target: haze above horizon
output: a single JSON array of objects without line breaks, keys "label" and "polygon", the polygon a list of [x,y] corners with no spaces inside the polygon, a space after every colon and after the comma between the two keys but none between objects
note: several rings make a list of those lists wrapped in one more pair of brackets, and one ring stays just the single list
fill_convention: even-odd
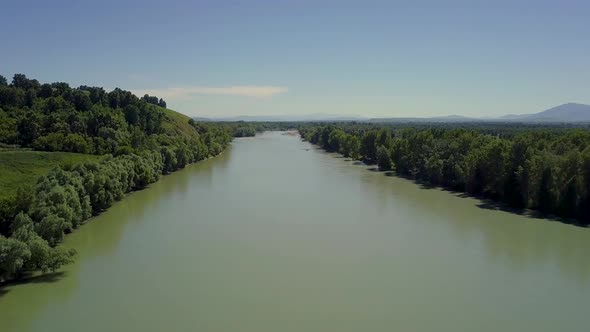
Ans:
[{"label": "haze above horizon", "polygon": [[59,0],[51,2],[6,3],[0,15],[0,42],[5,46],[0,54],[0,74],[7,76],[20,72],[44,82],[64,81],[74,85],[90,85],[108,88],[120,87],[138,94],[149,93],[166,99],[169,107],[191,116],[204,117],[228,117],[240,115],[301,115],[318,113],[370,117],[426,117],[456,115],[471,117],[494,117],[509,114],[535,113],[568,102],[590,104],[590,39],[586,37],[590,27],[590,4],[582,1],[453,1],[418,1],[410,3],[394,1],[315,1],[285,2],[252,0],[224,2],[210,1],[130,1],[123,3],[110,0],[90,4]]}]

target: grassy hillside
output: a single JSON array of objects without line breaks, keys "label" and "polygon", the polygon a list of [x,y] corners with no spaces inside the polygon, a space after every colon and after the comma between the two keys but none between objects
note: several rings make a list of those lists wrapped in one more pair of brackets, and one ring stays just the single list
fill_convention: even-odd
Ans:
[{"label": "grassy hillside", "polygon": [[[56,166],[72,164],[87,160],[97,160],[101,156],[84,154],[64,152],[52,152],[34,151],[23,149],[0,151],[0,198],[6,197],[14,194],[19,186],[35,184],[39,177],[46,174]],[[172,110],[154,106],[163,112],[165,116],[162,126],[166,133],[179,137],[194,138],[198,137],[196,130],[188,122],[190,118],[187,116]]]},{"label": "grassy hillside", "polygon": [[35,184],[39,177],[46,174],[54,167],[60,165],[74,164],[86,160],[98,160],[101,156],[62,152],[47,152],[23,150],[16,150],[14,151],[0,151],[0,198],[14,194],[19,186]]},{"label": "grassy hillside", "polygon": [[156,106],[159,109],[163,111],[165,115],[165,119],[162,124],[163,129],[169,134],[176,135],[188,138],[198,137],[197,131],[189,123],[190,117],[172,110],[163,108]]}]

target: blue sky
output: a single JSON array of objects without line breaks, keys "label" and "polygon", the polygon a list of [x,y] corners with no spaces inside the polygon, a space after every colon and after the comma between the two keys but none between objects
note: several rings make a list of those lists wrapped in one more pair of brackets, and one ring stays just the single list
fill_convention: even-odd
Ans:
[{"label": "blue sky", "polygon": [[55,1],[5,1],[0,11],[0,73],[8,77],[18,72],[44,82],[65,81],[75,85],[97,85],[109,88],[119,87],[139,93],[150,92],[165,98],[170,108],[194,116],[211,116],[327,113],[372,116],[430,116],[454,114],[469,116],[493,116],[511,113],[532,113],[566,102],[590,103],[590,1],[206,1]]}]

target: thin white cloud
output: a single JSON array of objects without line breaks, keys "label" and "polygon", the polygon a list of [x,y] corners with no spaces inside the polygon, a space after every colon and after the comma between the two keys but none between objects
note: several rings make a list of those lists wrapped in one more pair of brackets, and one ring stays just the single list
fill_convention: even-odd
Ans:
[{"label": "thin white cloud", "polygon": [[243,86],[215,87],[192,86],[186,87],[176,87],[161,89],[136,89],[132,91],[137,95],[141,96],[145,94],[154,95],[166,99],[186,99],[196,95],[216,95],[237,96],[259,98],[266,98],[274,96],[274,95],[284,93],[288,91],[287,87],[267,86],[256,86],[247,85]]}]

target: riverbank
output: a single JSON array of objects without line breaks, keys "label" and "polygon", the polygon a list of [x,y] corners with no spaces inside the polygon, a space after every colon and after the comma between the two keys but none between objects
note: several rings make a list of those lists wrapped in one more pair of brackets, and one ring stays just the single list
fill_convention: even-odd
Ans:
[{"label": "riverbank", "polygon": [[302,124],[299,129],[303,138],[331,152],[337,152],[354,159],[367,160],[377,165],[380,170],[391,171],[436,186],[505,204],[515,210],[534,210],[545,216],[558,216],[560,221],[586,227],[590,222],[590,132],[577,128],[553,127],[537,127],[525,128],[503,124],[466,124],[461,127],[437,124],[408,126],[394,123],[388,124],[339,123],[326,125],[314,124]]},{"label": "riverbank", "polygon": [[[0,236],[0,248],[9,254],[3,255],[0,273],[0,281],[5,282],[12,280],[29,278],[48,271],[56,272],[62,265],[71,263],[75,254],[74,250],[63,250],[58,244],[62,242],[65,236],[109,208],[113,203],[122,199],[132,192],[144,189],[149,185],[159,180],[160,176],[175,172],[191,164],[185,161],[180,163],[167,157],[168,150],[162,148],[162,153],[147,152],[142,155],[124,155],[117,157],[105,157],[100,162],[88,161],[62,168],[58,167],[41,177],[33,191],[19,191],[14,199],[13,212],[6,212],[16,215],[11,224],[3,226],[12,234],[9,238]],[[209,156],[196,162],[219,156],[227,146],[223,146],[221,152],[214,156]],[[181,167],[169,167],[171,161]]]},{"label": "riverbank", "polygon": [[[588,224],[576,219],[570,219],[551,214],[544,213],[538,210],[530,209],[515,208],[504,202],[492,199],[483,195],[474,195],[463,191],[459,191],[452,188],[438,185],[434,185],[428,181],[393,171],[385,171],[379,170],[378,166],[365,160],[360,160],[350,159],[351,161],[360,163],[364,166],[369,167],[368,170],[372,172],[377,172],[382,174],[387,177],[396,177],[411,181],[416,185],[424,189],[437,189],[445,191],[457,197],[464,198],[471,198],[479,201],[478,206],[482,208],[497,211],[501,211],[517,215],[535,219],[562,223],[582,228],[590,228]],[[316,144],[311,143],[318,149],[322,151],[331,153],[320,146]],[[307,142],[304,138],[301,140]],[[343,158],[347,158],[340,154]]]},{"label": "riverbank", "polygon": [[[46,272],[34,271],[29,271],[23,272],[23,274],[16,279],[13,278],[4,280],[0,280],[0,296],[2,287],[6,287],[12,285],[18,285],[33,282],[46,282],[51,280],[60,274],[56,269],[48,274]],[[109,207],[86,219],[80,221],[80,223],[74,228],[67,232],[63,240],[66,240],[68,236],[80,230],[84,226],[91,222],[102,215],[110,209]],[[127,199],[130,196],[140,191],[149,190],[152,185],[159,182],[164,178],[183,170],[184,168],[166,174],[162,174],[163,177],[152,183],[142,188],[135,189],[125,193],[121,199],[114,202],[113,203]],[[192,163],[186,165],[185,168],[219,157],[225,153],[228,147],[226,147],[222,152],[217,155],[208,157],[202,160]],[[61,247],[61,242],[56,246],[57,247]],[[74,247],[69,249],[75,249]]]}]

